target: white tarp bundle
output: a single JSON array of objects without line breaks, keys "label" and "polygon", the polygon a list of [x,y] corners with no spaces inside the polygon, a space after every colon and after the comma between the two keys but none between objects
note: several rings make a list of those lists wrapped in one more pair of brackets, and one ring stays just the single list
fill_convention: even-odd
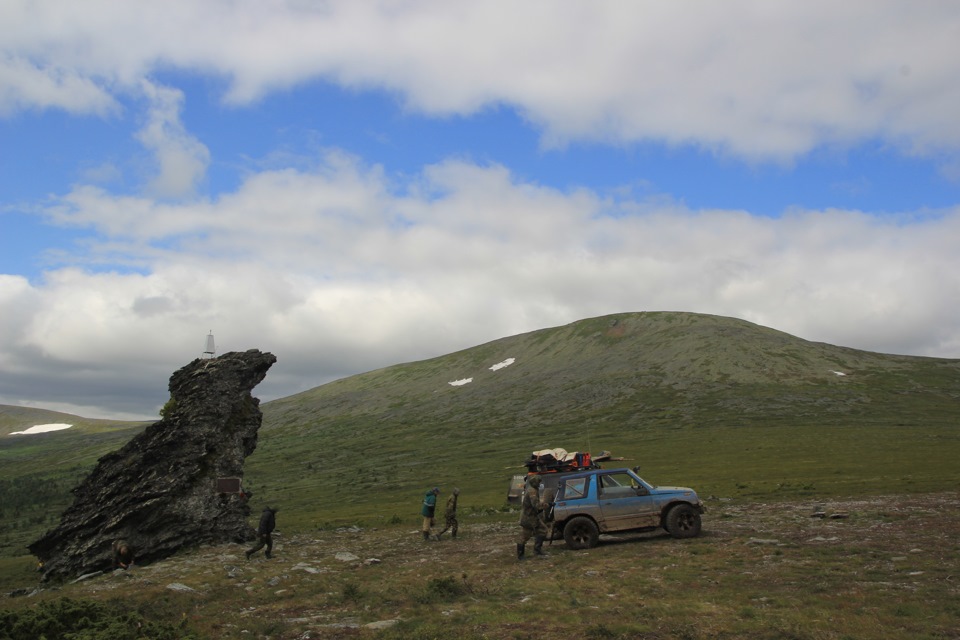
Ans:
[{"label": "white tarp bundle", "polygon": [[574,460],[578,452],[572,452],[568,453],[565,449],[559,448],[554,449],[548,449],[532,452],[532,455],[536,458],[552,457],[559,462],[568,462]]}]

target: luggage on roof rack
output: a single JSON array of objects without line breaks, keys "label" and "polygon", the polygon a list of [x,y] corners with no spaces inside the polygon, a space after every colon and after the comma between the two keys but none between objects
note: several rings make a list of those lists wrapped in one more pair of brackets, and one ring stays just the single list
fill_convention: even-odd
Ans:
[{"label": "luggage on roof rack", "polygon": [[558,448],[534,451],[524,465],[527,470],[526,474],[513,476],[507,494],[507,502],[512,503],[517,503],[521,501],[525,485],[530,476],[545,475],[547,484],[554,487],[561,474],[601,468],[599,462],[618,461],[627,460],[622,457],[613,457],[609,451],[602,451],[595,455],[585,452],[569,452]]},{"label": "luggage on roof rack", "polygon": [[530,474],[571,471],[596,467],[589,452],[568,452],[563,449],[556,449],[547,449],[533,452],[528,460],[524,464]]}]

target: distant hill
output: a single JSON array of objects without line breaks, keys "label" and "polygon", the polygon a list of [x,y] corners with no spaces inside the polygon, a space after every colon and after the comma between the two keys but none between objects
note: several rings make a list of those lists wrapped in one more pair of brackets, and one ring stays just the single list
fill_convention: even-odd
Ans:
[{"label": "distant hill", "polygon": [[[25,545],[40,535],[47,528],[59,521],[59,516],[72,500],[71,490],[89,473],[100,456],[120,448],[145,427],[146,423],[123,422],[85,418],[70,414],[35,408],[0,405],[0,555],[18,555],[26,553]],[[24,435],[9,435],[44,424],[71,424],[71,428],[59,431]]]},{"label": "distant hill", "polygon": [[[829,473],[833,491],[862,486],[861,478],[874,476],[873,466],[883,464],[885,481],[910,488],[886,475],[906,464],[914,446],[919,460],[944,454],[940,433],[951,434],[954,449],[960,415],[960,360],[878,354],[809,341],[738,319],[690,313],[645,312],[610,315],[510,337],[433,359],[397,365],[351,377],[263,405],[264,419],[260,445],[248,462],[248,478],[266,488],[264,499],[291,501],[298,509],[368,514],[381,502],[405,500],[433,483],[465,485],[486,504],[496,503],[508,478],[534,449],[559,447],[574,451],[607,449],[630,459],[663,483],[708,483],[708,490],[746,495],[775,486],[824,486],[824,480],[791,478],[789,456],[792,451],[810,458],[796,475]],[[829,470],[819,468],[835,454],[844,458]],[[917,431],[913,443],[891,428]],[[762,489],[751,478],[763,479]]]},{"label": "distant hill", "polygon": [[[642,427],[664,422],[689,425],[758,422],[767,425],[772,418],[794,422],[806,415],[840,423],[852,416],[889,423],[889,411],[903,411],[905,422],[916,418],[903,397],[922,393],[926,408],[953,409],[960,387],[960,360],[952,360],[878,354],[803,340],[785,333],[737,319],[689,313],[621,313],[506,338],[430,360],[399,365],[351,377],[265,404],[265,428],[316,425],[336,417],[336,422],[374,420],[381,426],[410,422],[461,431],[465,422],[493,436],[502,429],[613,423],[621,427]],[[459,387],[449,383],[472,379]]]},{"label": "distant hill", "polygon": [[71,424],[88,421],[86,419],[75,415],[43,409],[0,404],[0,435],[6,435],[12,432],[24,430],[36,425],[55,423],[67,423]]},{"label": "distant hill", "polygon": [[[506,484],[532,450],[560,447],[572,451],[611,451],[654,483],[691,485],[704,494],[751,500],[784,497],[960,489],[960,360],[877,354],[805,340],[738,319],[692,313],[642,312],[610,315],[505,338],[429,360],[400,364],[347,378],[261,405],[265,417],[256,452],[247,459],[244,485],[254,492],[254,509],[266,503],[280,507],[282,527],[307,528],[352,521],[415,517],[422,493],[431,486],[460,487],[462,509],[504,509]],[[119,447],[144,425],[87,420],[82,428],[19,439],[4,434],[43,422],[72,422],[61,414],[0,406],[0,521],[8,530],[41,529],[57,517],[69,497],[67,490],[106,452]],[[53,482],[52,488],[13,517],[9,499],[25,483]]]}]

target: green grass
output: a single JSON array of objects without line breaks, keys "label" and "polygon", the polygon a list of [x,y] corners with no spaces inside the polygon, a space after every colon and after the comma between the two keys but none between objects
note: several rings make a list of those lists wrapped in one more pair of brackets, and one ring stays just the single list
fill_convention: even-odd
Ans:
[{"label": "green grass", "polygon": [[[814,424],[771,429],[757,426],[665,429],[595,437],[605,447],[630,459],[618,464],[640,467],[641,476],[654,484],[692,486],[702,495],[748,500],[759,500],[941,491],[960,488],[960,467],[952,461],[960,458],[960,434],[954,426],[919,428],[903,426],[822,426]],[[519,464],[499,466],[491,461],[510,461],[509,451],[485,452],[478,443],[476,456],[465,458],[453,452],[419,460],[416,450],[401,442],[376,447],[376,460],[365,460],[348,452],[365,450],[361,442],[340,441],[342,452],[318,462],[314,447],[302,448],[293,439],[262,440],[257,452],[248,461],[246,476],[257,500],[281,505],[286,517],[304,527],[328,523],[382,524],[394,517],[416,517],[422,492],[436,484],[446,492],[456,485],[473,497],[476,507],[495,511],[502,508],[510,475],[523,471]],[[518,462],[532,449],[519,440],[513,444],[512,459]],[[286,476],[272,481],[261,481],[276,467],[284,468]],[[506,436],[497,444],[509,446]]]},{"label": "green grass", "polygon": [[[238,550],[200,549],[129,574],[102,578],[64,590],[77,597],[104,600],[118,594],[135,601],[160,624],[202,637],[297,637],[307,627],[326,637],[479,638],[575,637],[616,638],[931,638],[960,636],[950,567],[958,565],[957,518],[930,497],[960,490],[960,361],[865,353],[806,341],[737,320],[690,314],[622,314],[507,338],[438,358],[381,369],[261,405],[265,414],[256,451],[246,460],[244,486],[254,491],[254,513],[264,504],[278,506],[285,560],[272,565],[226,559]],[[509,480],[532,450],[557,447],[575,451],[611,450],[653,484],[693,486],[710,505],[702,539],[680,542],[664,538],[609,544],[585,553],[554,553],[545,564],[516,565],[510,557],[515,517],[504,500]],[[0,406],[0,588],[7,590],[36,583],[34,562],[24,547],[53,525],[70,500],[69,490],[109,451],[117,450],[144,425],[75,419],[76,429],[26,438],[4,434],[40,423],[73,421],[51,412]],[[462,547],[416,545],[420,498],[433,485],[461,489]],[[839,522],[810,520],[811,508],[849,500],[850,518]],[[345,567],[328,557],[341,547],[384,562]],[[401,622],[378,632],[362,629],[361,623],[396,618]],[[197,589],[192,595],[164,591],[167,582],[181,582]],[[19,610],[60,594],[45,592],[37,600],[13,599]],[[846,531],[837,542],[811,544],[809,538]],[[780,537],[778,546],[749,545],[750,538]],[[314,575],[295,568],[294,559],[323,569]],[[494,373],[488,367],[509,358],[517,362]],[[467,376],[475,381],[460,388],[446,383]]]},{"label": "green grass", "polygon": [[[848,513],[844,520],[810,518],[811,500],[752,503],[710,502],[702,537],[679,541],[660,534],[602,537],[599,547],[574,553],[558,542],[544,546],[549,557],[518,562],[513,555],[517,514],[462,517],[459,540],[422,543],[413,524],[295,533],[281,525],[274,560],[243,561],[241,545],[202,548],[161,562],[5,602],[0,608],[21,612],[64,599],[109,603],[120,602],[157,627],[204,638],[301,637],[384,638],[755,638],[828,640],[955,637],[960,631],[953,572],[960,561],[960,503],[955,492],[824,501],[827,511]],[[349,551],[360,559],[349,563],[335,559],[337,551]],[[176,582],[194,589],[182,594],[166,587]],[[399,621],[376,632],[365,624]],[[756,538],[775,542],[755,545]]]}]

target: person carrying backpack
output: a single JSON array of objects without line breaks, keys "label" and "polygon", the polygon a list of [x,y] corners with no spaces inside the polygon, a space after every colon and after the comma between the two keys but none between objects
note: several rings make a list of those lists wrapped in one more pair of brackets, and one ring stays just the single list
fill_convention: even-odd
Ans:
[{"label": "person carrying backpack", "polygon": [[424,542],[430,540],[430,530],[434,523],[434,519],[437,497],[441,491],[438,487],[435,487],[425,494],[422,504],[421,514],[423,518],[422,533]]},{"label": "person carrying backpack", "polygon": [[258,544],[252,548],[246,551],[246,559],[249,560],[251,556],[266,545],[265,557],[269,560],[272,556],[272,533],[275,528],[275,515],[278,509],[266,506],[261,514],[257,532],[259,537]]}]

